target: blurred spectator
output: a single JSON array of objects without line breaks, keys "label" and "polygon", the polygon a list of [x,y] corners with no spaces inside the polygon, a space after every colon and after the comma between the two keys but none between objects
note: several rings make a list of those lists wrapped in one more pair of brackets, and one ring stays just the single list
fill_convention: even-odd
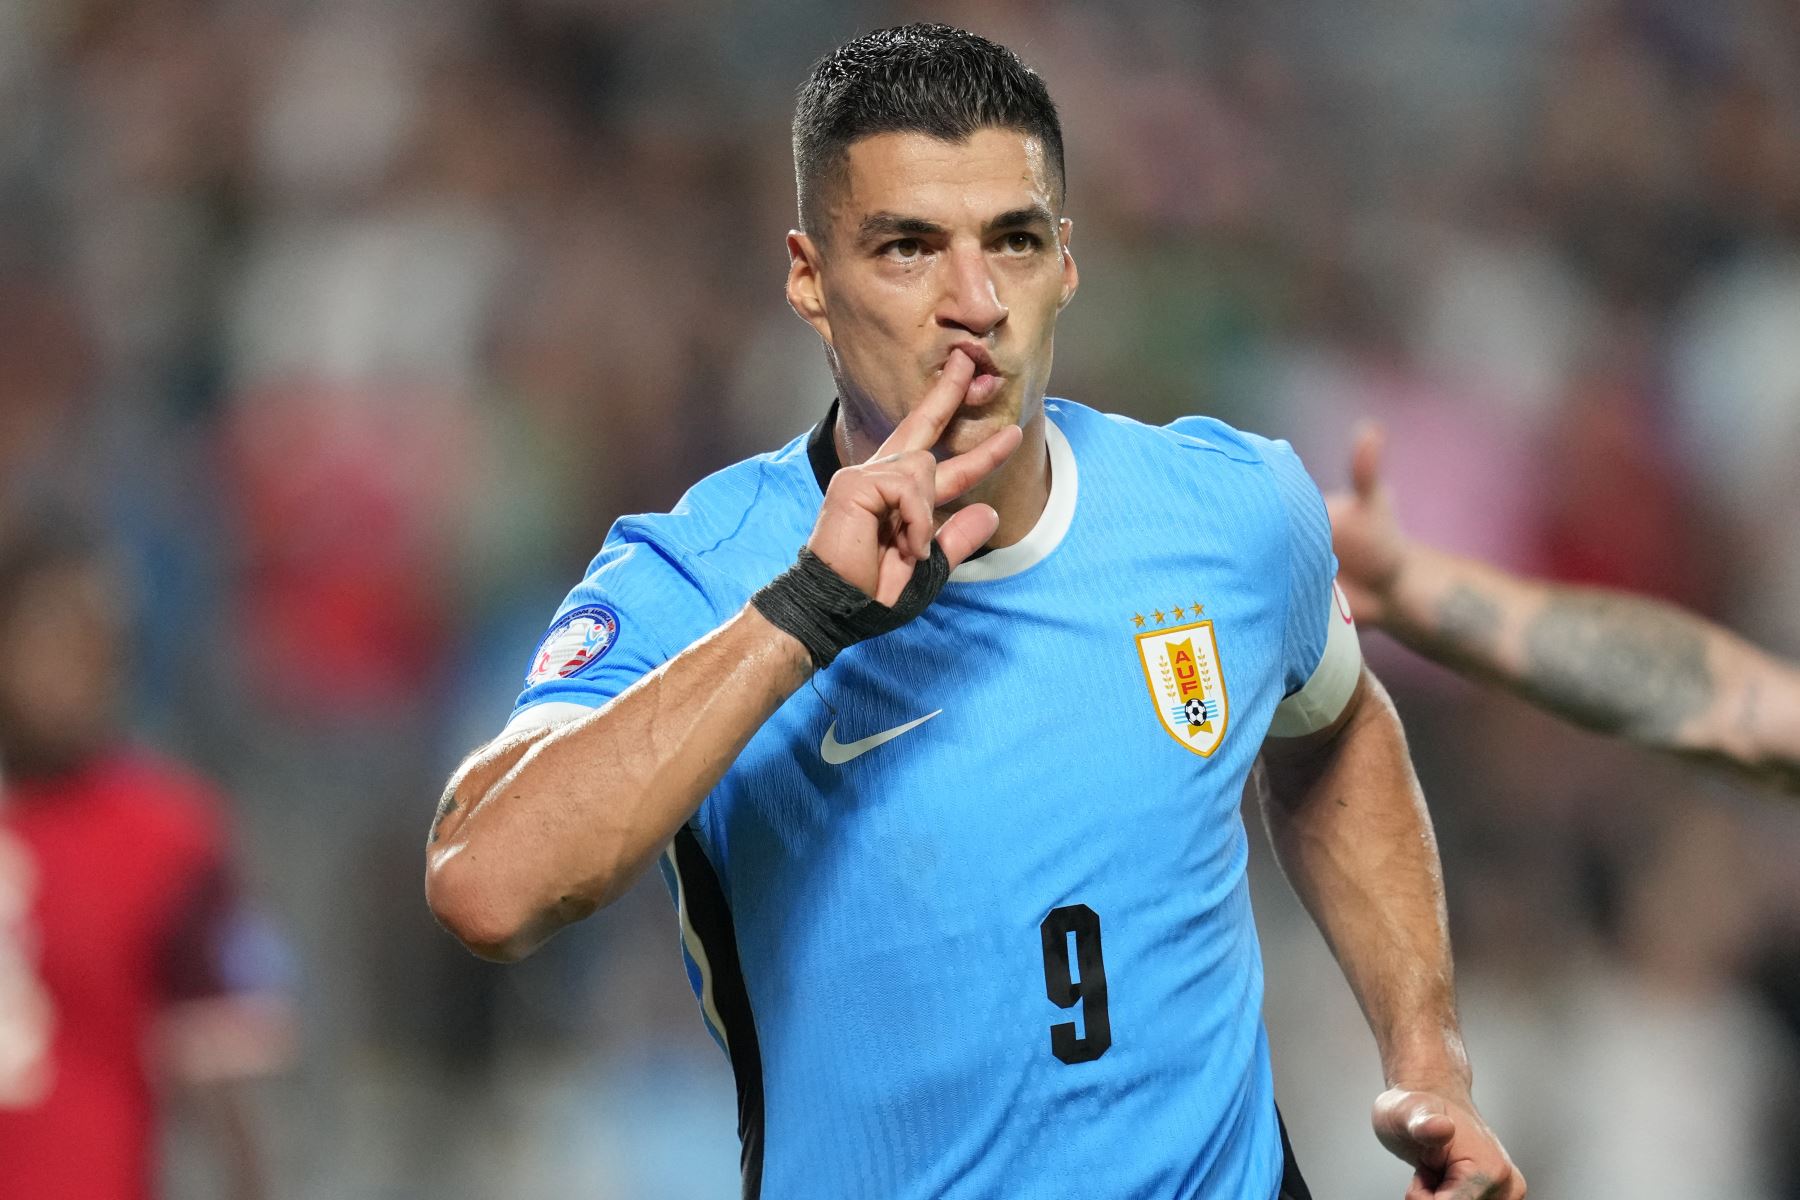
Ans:
[{"label": "blurred spectator", "polygon": [[[1221,1],[990,1],[452,0],[426,7],[343,0],[0,0],[0,532],[45,496],[102,514],[141,587],[137,728],[229,784],[246,864],[301,955],[303,1056],[271,1126],[270,1173],[292,1199],[700,1194],[689,1169],[710,1149],[729,1178],[730,1074],[692,1016],[667,905],[649,896],[567,946],[555,1001],[461,959],[418,902],[415,867],[423,795],[507,711],[545,617],[620,512],[667,506],[692,477],[801,433],[831,398],[815,339],[782,303],[783,234],[795,221],[786,121],[805,64],[855,31],[917,19],[948,19],[1021,47],[1068,109],[1069,208],[1084,287],[1062,329],[1052,391],[1156,421],[1200,410],[1294,442],[1329,487],[1360,417],[1383,418],[1403,517],[1428,539],[1520,569],[1638,585],[1699,604],[1778,651],[1800,649],[1800,10],[1779,0]],[[1659,1000],[1609,1007],[1615,1057],[1651,1040],[1763,1057],[1775,1095],[1800,1094],[1794,1056],[1756,1040],[1756,996],[1800,994],[1792,982],[1749,992],[1731,962],[1709,957],[1682,1003],[1667,1003],[1655,963],[1584,901],[1633,854],[1626,767],[1592,747],[1397,663],[1392,682],[1444,836],[1472,1041],[1490,1037],[1521,1065],[1476,1086],[1531,1101],[1583,1087],[1557,1036],[1579,992]],[[1400,1190],[1352,1101],[1324,1096],[1347,1063],[1329,1041],[1337,1010],[1306,985],[1324,952],[1278,888],[1262,909],[1283,1102],[1321,1194],[1375,1200]],[[1461,878],[1528,881],[1532,894],[1490,915],[1463,912]],[[1769,962],[1800,962],[1794,901],[1786,918],[1752,917]],[[699,1120],[722,1130],[703,1150],[665,1150]],[[656,1042],[655,1065],[617,1050]],[[1774,1194],[1800,1199],[1799,1169]],[[1585,1057],[1580,1072],[1629,1069]]]},{"label": "blurred spectator", "polygon": [[5,255],[0,251],[0,526],[6,515],[54,494],[67,483],[56,478],[71,456],[69,434],[84,422],[83,401],[91,384],[92,361],[81,313],[75,297],[54,278],[39,272],[5,268]]},{"label": "blurred spectator", "polygon": [[16,1200],[146,1200],[157,1193],[158,1098],[171,1083],[200,1090],[216,1128],[218,1159],[231,1198],[267,1195],[258,1131],[236,1085],[280,1068],[289,1052],[285,1011],[271,973],[280,956],[237,895],[220,798],[187,771],[128,743],[119,712],[128,646],[128,602],[94,546],[65,525],[27,525],[0,553],[0,892],[0,1197]]},{"label": "blurred spectator", "polygon": [[1564,1109],[1555,1195],[1768,1197],[1776,1156],[1759,1152],[1763,1140],[1762,1113],[1778,1077],[1768,1053],[1778,1044],[1771,1020],[1732,981],[1745,959],[1761,900],[1744,867],[1749,855],[1733,814],[1722,806],[1682,806],[1619,875],[1617,950],[1604,958],[1581,962],[1559,1032],[1567,1077],[1556,1103]]}]

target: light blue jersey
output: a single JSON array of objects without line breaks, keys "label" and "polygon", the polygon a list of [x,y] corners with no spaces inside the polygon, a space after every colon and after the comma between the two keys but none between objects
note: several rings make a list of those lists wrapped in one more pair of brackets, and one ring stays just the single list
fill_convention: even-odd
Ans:
[{"label": "light blue jersey", "polygon": [[[1273,1200],[1284,1162],[1261,1014],[1262,970],[1246,885],[1241,793],[1278,704],[1312,677],[1326,646],[1335,564],[1321,495],[1289,448],[1198,417],[1158,429],[1054,399],[1047,402],[1052,497],[1030,536],[959,567],[936,602],[903,629],[850,648],[764,724],[664,858],[680,911],[690,980],[738,1078],[746,1196],[899,1200],[1093,1197]],[[702,480],[671,514],[623,518],[539,646],[513,725],[555,724],[602,704],[741,609],[753,592],[791,564],[820,510],[822,487],[805,438]]]}]

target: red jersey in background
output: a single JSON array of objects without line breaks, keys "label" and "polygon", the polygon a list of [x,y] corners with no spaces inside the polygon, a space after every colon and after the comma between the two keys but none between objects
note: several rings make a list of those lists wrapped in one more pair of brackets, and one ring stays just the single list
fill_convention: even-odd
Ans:
[{"label": "red jersey in background", "polygon": [[[156,1093],[163,1064],[182,1077],[257,1072],[281,1053],[264,1036],[269,1026],[249,1017],[247,972],[234,945],[238,927],[221,805],[212,789],[182,769],[138,750],[109,753],[58,777],[0,786],[0,1200],[147,1200],[155,1194]],[[181,1045],[165,1033],[182,1030]]]}]

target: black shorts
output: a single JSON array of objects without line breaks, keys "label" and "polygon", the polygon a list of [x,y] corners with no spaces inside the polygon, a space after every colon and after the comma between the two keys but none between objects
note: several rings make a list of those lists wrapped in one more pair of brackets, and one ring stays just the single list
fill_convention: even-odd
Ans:
[{"label": "black shorts", "polygon": [[1278,1124],[1284,1156],[1284,1166],[1281,1186],[1277,1200],[1312,1200],[1312,1196],[1301,1174],[1284,1124],[1277,1109]]}]

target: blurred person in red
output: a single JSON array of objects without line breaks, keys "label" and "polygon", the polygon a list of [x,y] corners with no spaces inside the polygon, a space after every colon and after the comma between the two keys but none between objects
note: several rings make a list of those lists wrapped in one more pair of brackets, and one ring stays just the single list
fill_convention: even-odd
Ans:
[{"label": "blurred person in red", "polygon": [[1380,474],[1381,433],[1372,427],[1359,434],[1352,456],[1352,488],[1327,498],[1342,583],[1358,622],[1377,626],[1414,651],[1470,678],[1495,684],[1576,725],[1690,759],[1719,764],[1800,796],[1800,666],[1777,659],[1696,615],[1662,602],[1607,588],[1576,587],[1521,578],[1476,560],[1461,558],[1406,537]]},{"label": "blurred person in red", "polygon": [[98,541],[66,521],[32,521],[0,549],[0,947],[0,1200],[147,1200],[157,1194],[159,1111],[168,1084],[184,1084],[216,1134],[220,1174],[234,1200],[264,1195],[257,1140],[236,1083],[282,1067],[290,1041],[285,1008],[271,982],[269,940],[236,900],[221,799],[186,770],[131,743],[120,720],[129,641],[121,588]]}]

